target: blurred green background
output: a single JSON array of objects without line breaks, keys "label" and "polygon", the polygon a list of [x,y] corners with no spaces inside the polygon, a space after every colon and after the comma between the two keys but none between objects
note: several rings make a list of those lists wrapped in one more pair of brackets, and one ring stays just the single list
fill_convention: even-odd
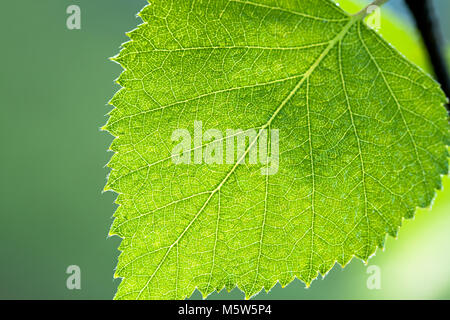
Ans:
[{"label": "blurred green background", "polygon": [[[113,81],[121,71],[121,67],[106,59],[118,53],[120,44],[127,40],[125,33],[141,22],[135,15],[145,4],[145,0],[48,0],[34,1],[2,1],[0,25],[2,33],[0,84],[1,96],[0,126],[2,142],[0,192],[0,299],[111,299],[120,280],[113,280],[113,272],[117,259],[119,238],[106,238],[115,208],[113,193],[101,193],[108,171],[104,166],[111,155],[106,151],[113,138],[99,129],[106,121],[105,115],[110,109],[106,103],[118,88]],[[368,265],[377,265],[381,273],[381,290],[369,290],[366,284],[370,275],[362,262],[354,260],[344,269],[337,266],[326,276],[326,280],[316,280],[308,290],[298,279],[285,288],[277,286],[268,294],[262,292],[255,298],[268,299],[430,299],[450,299],[450,179],[445,178],[444,191],[439,192],[432,210],[419,210],[414,221],[405,221],[398,240],[388,238],[385,252],[379,250]],[[382,11],[382,34],[404,54],[424,68],[428,68],[426,58],[401,0],[393,0]],[[80,5],[82,20],[81,30],[67,30],[66,25],[66,8],[72,4]],[[67,290],[66,285],[66,267],[77,264],[81,269],[81,290]],[[450,13],[450,0],[435,0],[444,33],[449,38],[450,24],[445,20]],[[212,294],[211,299],[243,299],[243,294],[236,289],[229,293]],[[360,7],[343,0],[340,5],[354,11]],[[197,291],[191,298],[202,298]]]}]

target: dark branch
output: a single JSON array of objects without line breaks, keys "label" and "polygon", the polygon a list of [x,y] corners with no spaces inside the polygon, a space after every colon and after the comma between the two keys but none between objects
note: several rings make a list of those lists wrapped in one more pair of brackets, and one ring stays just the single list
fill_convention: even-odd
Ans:
[{"label": "dark branch", "polygon": [[[421,34],[424,43],[427,49],[430,60],[437,80],[441,85],[442,89],[447,96],[450,97],[450,80],[443,48],[441,32],[430,0],[405,0],[405,1],[411,12],[415,20],[417,27]],[[450,107],[448,103],[446,106],[448,111],[450,112]]]}]

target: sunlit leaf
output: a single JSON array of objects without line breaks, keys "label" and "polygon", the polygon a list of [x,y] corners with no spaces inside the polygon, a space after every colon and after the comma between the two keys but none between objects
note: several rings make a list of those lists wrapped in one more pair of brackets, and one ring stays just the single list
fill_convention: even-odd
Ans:
[{"label": "sunlit leaf", "polygon": [[[438,84],[402,56],[362,22],[360,16],[349,16],[329,0],[229,0],[155,0],[138,14],[145,22],[129,34],[130,39],[115,60],[125,68],[118,81],[122,88],[110,102],[115,107],[105,128],[116,137],[111,147],[115,153],[109,164],[111,171],[106,189],[118,192],[118,206],[110,233],[123,238],[116,276],[123,278],[116,299],[179,299],[188,297],[196,287],[206,296],[215,290],[238,287],[249,297],[280,282],[284,286],[297,277],[308,285],[320,274],[325,274],[336,262],[344,266],[355,256],[366,261],[383,244],[387,234],[395,236],[404,218],[412,218],[416,207],[429,206],[437,189],[441,187],[441,175],[448,172],[447,146],[450,139],[445,107],[446,99]],[[227,129],[257,130],[258,136],[248,141],[243,157],[249,158],[252,149],[262,136],[260,129],[279,130],[279,164],[274,174],[263,174],[265,164],[246,161],[220,164],[197,163],[175,164],[172,150],[179,142],[172,139],[173,132],[184,128],[194,136],[194,126],[200,122],[203,130],[215,129],[222,133],[225,141]],[[203,140],[200,150],[205,152],[211,142]]]}]

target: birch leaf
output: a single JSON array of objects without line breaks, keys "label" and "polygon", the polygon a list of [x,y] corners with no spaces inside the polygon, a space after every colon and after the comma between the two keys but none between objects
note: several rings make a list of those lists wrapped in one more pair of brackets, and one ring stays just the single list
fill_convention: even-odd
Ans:
[{"label": "birch leaf", "polygon": [[[154,0],[138,14],[144,22],[128,34],[131,39],[114,59],[125,69],[118,79],[121,88],[110,102],[114,107],[104,128],[116,137],[110,148],[114,153],[108,165],[111,169],[106,189],[118,192],[118,206],[110,233],[123,238],[115,277],[123,278],[115,299],[182,299],[191,295],[196,287],[205,296],[217,290],[239,287],[249,297],[280,282],[283,287],[297,277],[308,286],[320,274],[325,275],[337,262],[344,267],[354,256],[366,261],[384,242],[386,235],[396,236],[404,218],[412,218],[416,207],[428,207],[448,170],[449,128],[445,108],[446,98],[437,83],[401,55],[363,22],[361,16],[350,16],[329,0]],[[246,141],[244,151],[233,155],[234,163],[201,161],[213,143],[220,143],[234,138],[226,129],[258,132]],[[191,163],[175,164],[173,150],[180,142],[172,140],[175,130],[184,130],[194,137],[195,126],[201,123],[202,140],[190,143],[187,152]],[[278,165],[274,174],[263,174],[266,166],[263,162],[251,163],[250,156],[261,140],[271,155],[278,148]],[[214,140],[203,135],[209,129],[223,138]],[[279,144],[273,147],[271,133],[279,131]],[[265,141],[263,132],[269,132]]]}]

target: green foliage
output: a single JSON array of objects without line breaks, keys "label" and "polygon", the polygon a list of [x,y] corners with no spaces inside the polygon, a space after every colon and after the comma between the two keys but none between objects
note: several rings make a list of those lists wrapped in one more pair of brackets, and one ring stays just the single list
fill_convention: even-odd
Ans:
[{"label": "green foliage", "polygon": [[[308,285],[320,274],[326,274],[336,262],[344,266],[355,256],[366,261],[384,242],[386,234],[396,236],[403,219],[413,217],[415,208],[429,206],[444,174],[448,172],[447,147],[450,137],[444,104],[446,99],[438,84],[402,56],[362,22],[360,17],[349,16],[330,1],[246,0],[154,0],[139,13],[144,23],[128,34],[131,39],[115,59],[125,69],[117,81],[123,87],[110,102],[115,107],[105,128],[116,137],[110,149],[115,152],[109,164],[111,171],[106,189],[118,192],[118,206],[110,233],[123,238],[116,276],[123,278],[116,299],[183,299],[198,288],[205,296],[216,290],[238,286],[249,298],[263,289],[269,290],[278,280],[283,287],[297,277]],[[273,175],[261,175],[262,164],[174,164],[172,150],[178,142],[170,139],[177,128],[193,132],[194,121],[202,121],[204,129],[279,129],[279,171]],[[248,156],[254,140],[248,143],[244,155]]]}]

